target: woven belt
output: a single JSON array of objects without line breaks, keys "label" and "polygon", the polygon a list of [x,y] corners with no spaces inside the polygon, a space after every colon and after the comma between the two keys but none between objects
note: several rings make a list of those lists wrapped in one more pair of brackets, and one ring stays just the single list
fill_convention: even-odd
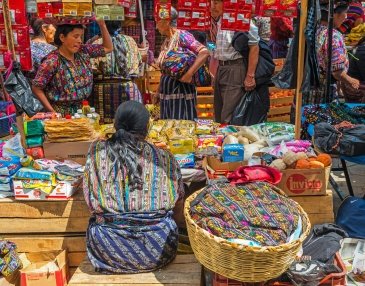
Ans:
[{"label": "woven belt", "polygon": [[221,66],[225,66],[234,65],[243,64],[243,60],[244,59],[240,58],[235,60],[219,61],[219,65]]}]

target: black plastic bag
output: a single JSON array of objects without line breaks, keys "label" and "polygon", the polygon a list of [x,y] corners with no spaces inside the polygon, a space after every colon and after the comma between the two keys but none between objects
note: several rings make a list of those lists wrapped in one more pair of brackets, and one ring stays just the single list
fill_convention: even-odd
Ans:
[{"label": "black plastic bag", "polygon": [[241,126],[249,126],[260,123],[265,122],[267,118],[267,114],[269,109],[269,102],[268,93],[266,94],[267,87],[263,87],[258,90],[254,90],[246,93],[245,94],[240,101],[233,114],[231,122],[232,125]]},{"label": "black plastic bag", "polygon": [[12,99],[16,106],[22,110],[30,117],[34,116],[36,113],[40,112],[44,108],[40,101],[33,95],[31,88],[28,81],[21,71],[19,62],[14,62],[10,69],[11,69],[7,75],[4,85],[6,90]]},{"label": "black plastic bag", "polygon": [[295,35],[290,45],[286,59],[284,65],[282,69],[279,73],[272,77],[272,81],[274,85],[278,88],[283,89],[293,89],[297,88],[297,68],[298,58],[299,36],[299,30],[298,25],[295,30]]},{"label": "black plastic bag", "polygon": [[360,124],[353,127],[342,127],[338,129],[331,125],[327,123],[323,122],[315,125],[314,141],[316,146],[326,153],[331,154],[336,154],[348,156],[357,156],[365,154],[365,125]]}]

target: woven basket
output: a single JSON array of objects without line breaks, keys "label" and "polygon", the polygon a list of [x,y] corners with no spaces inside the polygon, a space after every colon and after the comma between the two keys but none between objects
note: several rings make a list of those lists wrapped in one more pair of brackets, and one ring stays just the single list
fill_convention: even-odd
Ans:
[{"label": "woven basket", "polygon": [[198,226],[191,218],[190,213],[190,204],[201,191],[199,191],[188,197],[185,203],[184,212],[187,224],[187,228],[191,246],[198,261],[204,266],[210,270],[231,279],[246,282],[261,282],[270,280],[278,277],[286,271],[293,262],[301,248],[302,243],[309,234],[311,226],[308,216],[298,204],[298,208],[302,215],[303,228],[304,230],[301,236],[298,240],[278,246],[258,247],[254,247],[244,246],[229,242],[226,240],[215,236]]}]

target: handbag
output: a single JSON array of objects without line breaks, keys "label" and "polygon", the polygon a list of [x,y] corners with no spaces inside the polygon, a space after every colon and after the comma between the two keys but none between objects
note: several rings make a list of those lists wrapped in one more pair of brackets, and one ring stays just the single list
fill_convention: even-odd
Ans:
[{"label": "handbag", "polygon": [[43,110],[43,106],[41,102],[35,97],[32,91],[28,81],[25,77],[21,71],[20,63],[16,62],[12,62],[8,70],[6,75],[6,79],[4,85],[6,90],[12,99],[16,106],[22,110],[30,117],[34,116],[37,113]]},{"label": "handbag", "polygon": [[365,239],[365,230],[364,226],[365,224],[365,197],[363,198],[354,197],[348,196],[342,203],[338,211],[336,218],[336,224],[340,227],[347,232],[350,238],[354,238]]}]

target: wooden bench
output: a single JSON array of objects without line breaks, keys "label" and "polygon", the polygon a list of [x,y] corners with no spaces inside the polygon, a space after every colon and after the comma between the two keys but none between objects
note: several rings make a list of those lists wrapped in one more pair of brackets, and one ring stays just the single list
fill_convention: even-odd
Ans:
[{"label": "wooden bench", "polygon": [[133,286],[159,285],[174,286],[180,285],[191,286],[200,286],[202,279],[202,268],[196,259],[194,255],[178,255],[173,262],[164,268],[150,273],[132,274],[107,275],[94,272],[94,268],[91,264],[88,259],[85,259],[81,265],[80,265],[71,279],[68,285],[73,286]]}]

